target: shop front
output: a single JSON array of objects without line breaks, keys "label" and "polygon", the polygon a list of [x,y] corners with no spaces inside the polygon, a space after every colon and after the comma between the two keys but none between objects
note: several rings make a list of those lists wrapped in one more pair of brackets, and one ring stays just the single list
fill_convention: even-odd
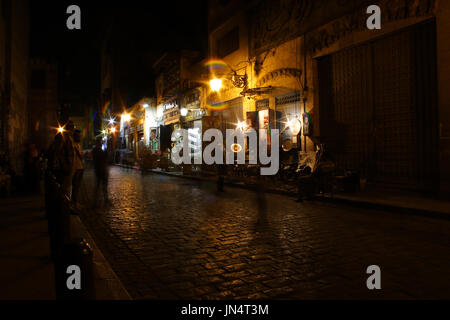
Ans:
[{"label": "shop front", "polygon": [[186,93],[183,100],[184,104],[181,109],[181,116],[182,128],[188,130],[189,143],[192,165],[186,164],[183,167],[183,172],[187,173],[200,172],[202,168],[201,164],[198,160],[196,164],[195,159],[202,159],[202,136],[203,132],[202,119],[206,114],[206,111],[202,105],[201,93],[202,93],[201,89],[197,88]]},{"label": "shop front", "polygon": [[245,120],[243,114],[243,97],[239,97],[234,99],[218,104],[222,110],[215,110],[211,111],[211,115],[221,118],[221,129],[225,138],[226,135],[226,130],[229,129],[235,130],[240,122],[241,124]]},{"label": "shop front", "polygon": [[319,86],[319,103],[321,138],[332,150],[335,155],[338,168],[357,172],[371,183],[379,185],[420,191],[431,190],[439,184],[435,169],[438,165],[438,154],[436,146],[438,140],[436,70],[436,21],[430,20],[370,41],[317,58]]},{"label": "shop front", "polygon": [[161,153],[160,164],[163,169],[168,170],[177,171],[181,171],[180,167],[172,163],[171,158],[171,152],[174,147],[178,145],[182,145],[183,141],[183,137],[180,135],[173,135],[172,133],[181,128],[180,99],[175,99],[168,102],[164,103],[163,108],[163,125],[159,126],[159,130]]}]

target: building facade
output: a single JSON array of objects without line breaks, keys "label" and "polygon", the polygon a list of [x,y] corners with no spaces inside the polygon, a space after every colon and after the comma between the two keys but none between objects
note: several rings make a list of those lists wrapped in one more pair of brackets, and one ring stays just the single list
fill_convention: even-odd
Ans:
[{"label": "building facade", "polygon": [[[248,125],[259,127],[267,125],[281,130],[283,150],[295,149],[298,153],[314,151],[317,144],[325,144],[335,157],[339,172],[354,171],[371,184],[399,189],[405,189],[443,195],[449,193],[449,139],[448,72],[450,57],[446,31],[450,7],[447,2],[428,0],[394,1],[331,1],[291,0],[281,1],[264,0],[247,2],[244,6],[240,1],[211,1],[209,11],[209,59],[220,59],[240,75],[247,75],[247,86],[238,88],[232,81],[225,81],[220,93],[210,93],[211,105],[228,104],[227,110],[219,111],[228,122],[246,120]],[[367,7],[374,4],[381,8],[382,26],[381,30],[368,30],[366,23],[368,18]]]},{"label": "building facade", "polygon": [[18,175],[23,175],[24,153],[28,135],[28,95],[29,73],[29,2],[26,0],[0,0],[0,7],[0,108],[1,117],[0,122],[0,150],[8,154],[12,166]]},{"label": "building facade", "polygon": [[43,149],[47,150],[54,138],[58,124],[58,118],[60,107],[58,93],[58,69],[56,63],[52,63],[39,59],[32,59],[30,63],[30,99],[29,125],[28,129],[30,133],[30,138],[36,145],[39,150]]},{"label": "building facade", "polygon": [[[154,132],[159,143],[159,150],[163,157],[170,158],[171,149],[176,145],[183,143],[183,137],[179,135],[173,137],[172,133],[179,129],[188,129],[190,140],[193,149],[192,157],[195,157],[195,153],[201,152],[201,137],[203,128],[202,123],[202,119],[206,114],[206,84],[202,83],[201,74],[202,66],[204,62],[200,53],[196,51],[182,50],[173,52],[168,52],[164,54],[155,62],[153,66],[156,77],[155,83],[156,87],[156,117],[155,121],[157,128]],[[192,166],[186,165],[184,171],[192,171]],[[193,169],[199,169],[198,165]]]}]

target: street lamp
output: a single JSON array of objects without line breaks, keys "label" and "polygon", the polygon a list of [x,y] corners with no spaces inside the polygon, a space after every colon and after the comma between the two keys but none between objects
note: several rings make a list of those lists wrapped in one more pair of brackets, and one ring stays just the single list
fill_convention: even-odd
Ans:
[{"label": "street lamp", "polygon": [[60,127],[57,129],[58,133],[62,133],[61,134],[64,132],[64,128],[62,127]]},{"label": "street lamp", "polygon": [[182,117],[186,117],[188,113],[188,109],[184,108],[183,107],[180,111],[180,113]]},{"label": "street lamp", "polygon": [[123,121],[128,122],[130,122],[131,118],[130,114],[123,114],[122,117]]},{"label": "street lamp", "polygon": [[117,128],[113,127],[111,128],[110,129],[110,130],[112,134],[116,133],[116,129]]},{"label": "street lamp", "polygon": [[298,135],[300,133],[301,129],[301,122],[297,119],[293,119],[289,121],[287,125],[291,130],[293,135]]},{"label": "street lamp", "polygon": [[239,122],[237,125],[237,129],[240,130],[245,130],[247,125],[246,122]]},{"label": "street lamp", "polygon": [[217,92],[221,90],[222,86],[222,80],[220,79],[212,79],[210,82],[210,86],[212,91]]}]

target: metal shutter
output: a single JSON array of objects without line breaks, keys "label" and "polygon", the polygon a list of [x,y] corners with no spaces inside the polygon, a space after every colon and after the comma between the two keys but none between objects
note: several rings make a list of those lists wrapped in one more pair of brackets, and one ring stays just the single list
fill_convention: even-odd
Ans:
[{"label": "metal shutter", "polygon": [[374,183],[410,189],[429,190],[436,187],[438,162],[437,145],[438,134],[437,127],[436,52],[436,34],[434,21],[423,23],[408,29],[319,59],[319,98],[321,138],[335,155],[338,167],[343,170],[355,170],[366,176]]}]

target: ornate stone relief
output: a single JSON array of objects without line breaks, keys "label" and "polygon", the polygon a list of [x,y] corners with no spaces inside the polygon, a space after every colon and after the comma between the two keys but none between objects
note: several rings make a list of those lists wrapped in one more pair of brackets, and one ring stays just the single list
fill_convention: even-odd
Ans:
[{"label": "ornate stone relief", "polygon": [[262,0],[259,5],[250,11],[250,51],[252,56],[256,56],[281,44],[304,34],[308,36],[310,51],[315,52],[332,44],[351,32],[363,30],[366,26],[367,13],[365,9],[372,4],[377,4],[381,7],[383,16],[383,23],[413,17],[420,17],[432,14],[435,10],[438,2],[437,0]]},{"label": "ornate stone relief", "polygon": [[298,31],[298,27],[305,19],[309,17],[313,8],[313,0],[282,0],[276,1],[268,0],[264,0],[251,15],[251,48],[254,53],[266,49],[274,44],[289,40]]},{"label": "ornate stone relief", "polygon": [[278,79],[276,78],[283,77],[289,77],[300,78],[302,74],[302,70],[293,68],[281,68],[283,69],[278,69],[268,73],[257,82],[256,86],[259,87],[264,86],[268,81]]},{"label": "ornate stone relief", "polygon": [[[330,46],[350,33],[358,31],[362,31],[366,29],[366,23],[367,15],[363,7],[362,9],[338,19],[324,26],[319,28],[311,33],[307,34],[307,44],[310,54],[314,54],[318,51]],[[436,8],[437,0],[383,0],[378,2],[382,12],[382,23],[387,23],[393,21],[414,17],[420,17],[433,14]]]}]

